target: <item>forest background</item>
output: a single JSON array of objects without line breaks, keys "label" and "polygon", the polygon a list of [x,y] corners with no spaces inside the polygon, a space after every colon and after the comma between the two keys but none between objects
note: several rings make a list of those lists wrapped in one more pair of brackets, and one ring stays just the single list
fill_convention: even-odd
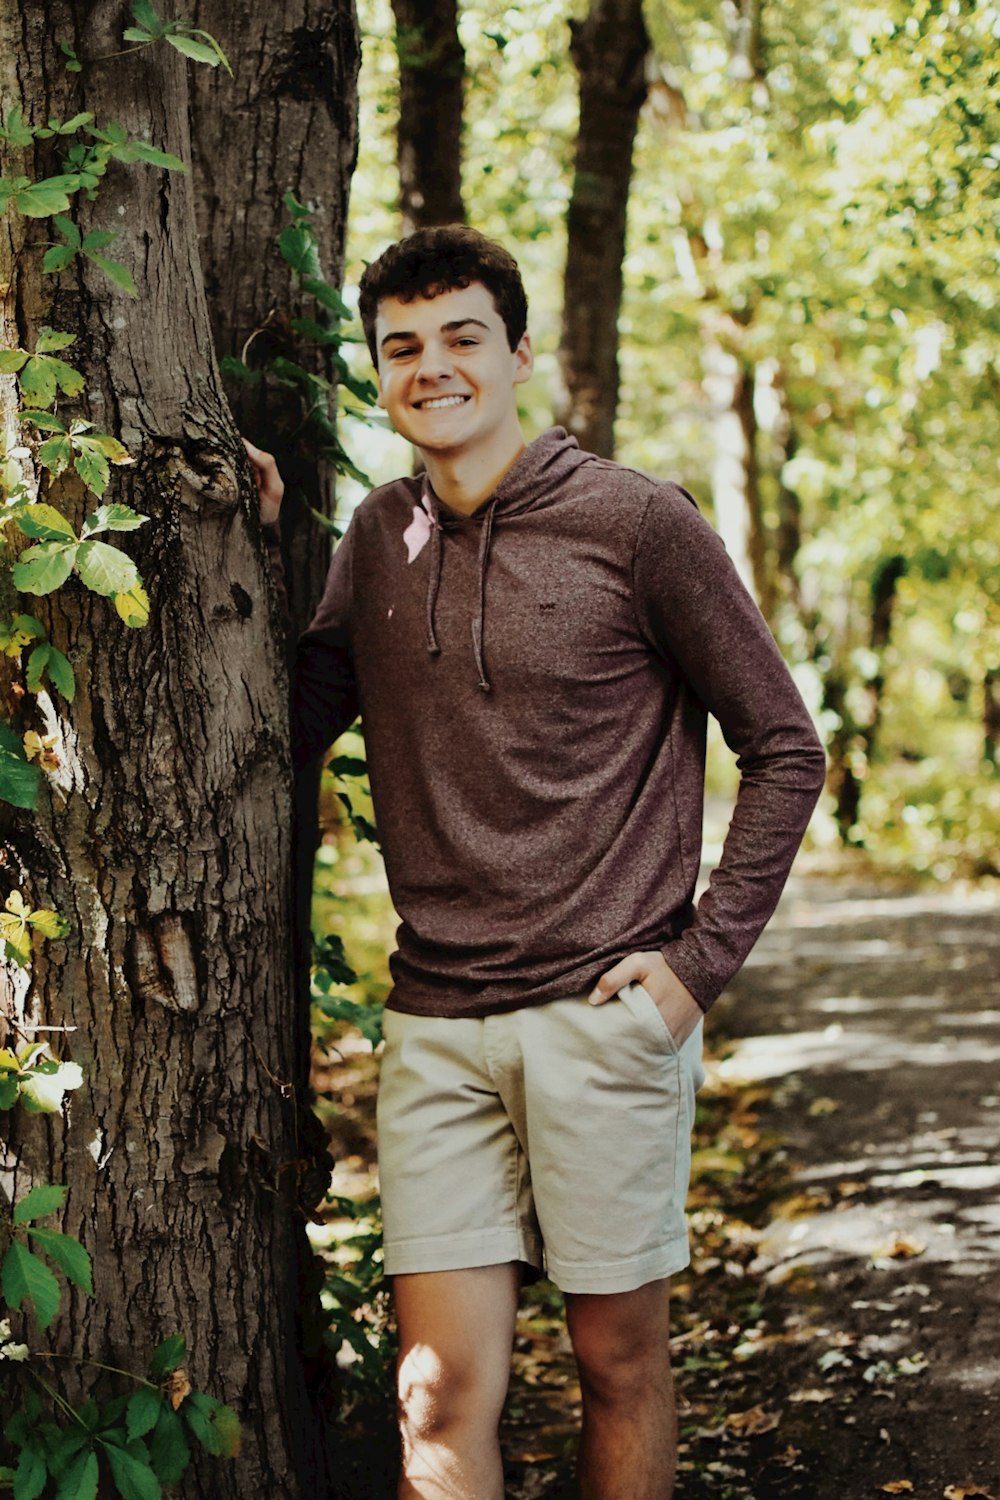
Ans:
[{"label": "forest background", "polygon": [[[391,1335],[379,1282],[378,1217],[348,1192],[326,1198],[311,1236],[324,1274],[322,1333],[296,1322],[306,1216],[323,1196],[329,1161],[300,1105],[306,1055],[293,979],[303,980],[304,937],[276,872],[292,857],[274,622],[253,604],[269,592],[247,475],[209,348],[214,344],[239,426],[280,453],[290,489],[285,536],[292,615],[302,624],[323,576],[331,513],[338,530],[366,485],[412,463],[370,410],[370,372],[346,320],[362,263],[413,223],[462,215],[509,245],[524,268],[539,366],[522,411],[529,437],[559,420],[597,450],[688,486],[716,523],[783,647],[830,751],[830,790],[809,834],[813,848],[940,881],[998,873],[1000,673],[995,237],[997,6],[964,0],[868,5],[726,3],[365,4],[361,8],[360,137],[341,304],[341,245],[354,150],[355,18],[348,4],[285,6],[276,29],[257,34],[232,0],[203,0],[192,27],[133,5],[141,62],[120,51],[122,8],[4,5],[5,158],[53,162],[61,135],[86,137],[94,108],[126,123],[70,150],[71,172],[34,201],[28,178],[5,178],[3,415],[46,397],[26,448],[9,437],[3,466],[9,517],[50,556],[95,557],[95,542],[52,515],[52,498],[79,513],[112,482],[88,450],[124,467],[109,525],[129,530],[151,595],[117,607],[110,629],[75,581],[8,636],[14,722],[46,699],[46,738],[4,739],[6,788],[46,777],[35,823],[17,813],[7,852],[5,1109],[58,1074],[42,1119],[16,1116],[4,1143],[4,1295],[9,1309],[51,1322],[58,1282],[28,1245],[45,1246],[76,1288],[48,1359],[105,1360],[158,1350],[135,1395],[109,1394],[58,1429],[30,1401],[7,1429],[16,1499],[108,1482],[145,1500],[172,1483],[182,1449],[168,1405],[212,1455],[236,1452],[231,1413],[200,1391],[168,1401],[162,1378],[182,1369],[184,1327],[196,1383],[232,1402],[244,1421],[244,1455],[231,1478],[196,1465],[184,1481],[192,1494],[274,1487],[339,1464],[337,1427],[308,1422],[304,1389],[327,1415],[373,1393],[383,1413]],[[325,775],[312,987],[320,1118],[341,1134],[354,1106],[324,1060],[376,1042],[391,920],[370,845],[351,845],[341,818],[370,834],[360,743],[346,743]],[[55,237],[45,218],[105,171],[112,186]],[[92,1253],[99,1318],[87,1310],[91,1263],[35,1221],[53,1213]],[[63,423],[76,399],[87,419],[117,413],[115,438]],[[194,157],[193,189],[175,187],[173,146]],[[732,788],[732,766],[716,741],[712,788]],[[77,339],[84,378],[54,357]],[[155,169],[145,183],[122,172],[137,161]],[[185,58],[215,70],[188,83]],[[323,1342],[340,1369],[325,1386]]]}]

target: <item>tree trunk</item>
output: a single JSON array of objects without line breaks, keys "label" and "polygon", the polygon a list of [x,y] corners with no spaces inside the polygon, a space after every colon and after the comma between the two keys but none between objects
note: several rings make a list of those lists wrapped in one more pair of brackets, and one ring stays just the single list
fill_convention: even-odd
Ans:
[{"label": "tree trunk", "polygon": [[571,52],[580,76],[580,117],[573,188],[568,214],[568,242],[559,362],[563,387],[556,402],[555,417],[589,451],[612,457],[619,385],[618,329],[633,144],[640,110],[647,92],[646,63],[650,45],[643,20],[641,0],[593,0],[584,21],[571,21]]},{"label": "tree trunk", "polygon": [[465,56],[457,31],[457,0],[392,0],[400,78],[397,155],[404,236],[419,228],[465,221],[461,179]]},{"label": "tree trunk", "polygon": [[[291,220],[282,198],[287,191],[316,208],[313,218],[325,278],[335,287],[341,284],[350,181],[357,155],[357,78],[361,50],[353,0],[291,0],[278,7],[255,7],[246,0],[198,0],[194,22],[219,39],[233,68],[233,80],[222,69],[196,68],[192,78],[192,135],[201,255],[216,355],[240,357],[256,369],[279,353],[335,381],[335,370],[323,349],[304,349],[289,320],[303,310],[290,268],[277,250],[277,238]],[[330,556],[329,537],[307,507],[332,518],[336,511],[332,464],[316,460],[315,444],[304,434],[300,398],[271,380],[253,387],[230,380],[226,386],[240,431],[276,455],[290,495],[282,517],[291,615],[296,632],[306,627],[321,593]]]},{"label": "tree trunk", "polygon": [[[77,669],[78,697],[49,710],[60,765],[46,777],[38,813],[13,817],[8,864],[35,904],[55,906],[74,922],[70,937],[37,950],[30,995],[7,998],[20,1023],[74,1027],[61,1050],[84,1067],[85,1082],[62,1117],[12,1115],[0,1182],[9,1200],[43,1180],[69,1184],[65,1224],[95,1256],[95,1297],[76,1294],[48,1336],[58,1352],[145,1371],[152,1347],[170,1331],[187,1335],[192,1382],[234,1405],[245,1425],[243,1454],[233,1463],[197,1458],[182,1482],[185,1497],[322,1496],[328,1491],[299,1357],[300,1277],[311,1263],[294,1197],[302,1131],[293,1085],[306,1019],[294,1006],[290,950],[290,785],[282,654],[249,478],[217,372],[200,268],[191,177],[112,161],[93,206],[73,200],[80,226],[118,229],[112,253],[135,273],[140,296],[130,300],[82,259],[56,279],[38,275],[47,226],[10,216],[1,248],[5,338],[30,336],[41,321],[79,334],[70,356],[87,377],[81,414],[119,435],[136,459],[108,493],[152,518],[129,541],[152,598],[149,626],[129,631],[108,604],[71,579],[57,594],[29,603]],[[30,122],[91,109],[100,125],[117,118],[131,134],[188,159],[188,63],[164,42],[120,57],[126,10],[121,5],[23,0],[0,11],[1,112],[19,104]],[[26,151],[23,172],[34,179],[59,169],[51,144]],[[60,480],[48,493],[79,523],[84,498]],[[85,66],[80,74],[66,74],[54,38],[72,40]]]}]

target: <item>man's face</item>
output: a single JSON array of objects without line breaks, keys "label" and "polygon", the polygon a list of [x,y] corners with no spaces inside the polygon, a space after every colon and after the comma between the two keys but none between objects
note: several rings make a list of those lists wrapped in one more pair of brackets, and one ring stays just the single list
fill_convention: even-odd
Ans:
[{"label": "man's face", "polygon": [[379,302],[376,320],[379,403],[387,412],[395,429],[422,451],[442,454],[491,454],[494,445],[519,440],[515,387],[530,377],[533,361],[528,335],[523,336],[516,350],[510,350],[505,327],[488,290],[478,282],[466,288],[446,291],[430,299],[420,296],[408,303],[392,297]]}]

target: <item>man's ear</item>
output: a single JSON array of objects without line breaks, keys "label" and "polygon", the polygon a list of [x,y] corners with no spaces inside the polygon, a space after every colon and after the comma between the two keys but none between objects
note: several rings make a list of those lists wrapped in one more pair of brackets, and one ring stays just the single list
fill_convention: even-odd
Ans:
[{"label": "man's ear", "polygon": [[524,332],[513,354],[515,362],[514,383],[518,384],[526,382],[532,374],[534,365],[534,357],[529,334]]}]

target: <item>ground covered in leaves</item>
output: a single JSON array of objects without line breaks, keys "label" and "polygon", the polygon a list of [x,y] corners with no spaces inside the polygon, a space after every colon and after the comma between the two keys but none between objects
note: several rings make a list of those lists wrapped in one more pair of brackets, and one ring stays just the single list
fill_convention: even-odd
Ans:
[{"label": "ground covered in leaves", "polygon": [[[694,1254],[691,1268],[675,1280],[673,1356],[679,1391],[681,1440],[677,1500],[852,1500],[893,1493],[929,1500],[1000,1499],[1000,1152],[1000,922],[1000,895],[986,886],[902,888],[842,874],[797,876],[751,962],[712,1013],[709,1044],[713,1059],[699,1105],[690,1212]],[[579,1392],[555,1289],[545,1282],[525,1293],[503,1436],[510,1500],[570,1500]],[[337,1190],[362,1195],[371,1181],[372,1059],[346,1042],[331,1071],[319,1077],[339,1103],[331,1121],[338,1157]],[[393,1441],[382,1405],[362,1402],[355,1411],[343,1500],[379,1500],[392,1494]]]}]

